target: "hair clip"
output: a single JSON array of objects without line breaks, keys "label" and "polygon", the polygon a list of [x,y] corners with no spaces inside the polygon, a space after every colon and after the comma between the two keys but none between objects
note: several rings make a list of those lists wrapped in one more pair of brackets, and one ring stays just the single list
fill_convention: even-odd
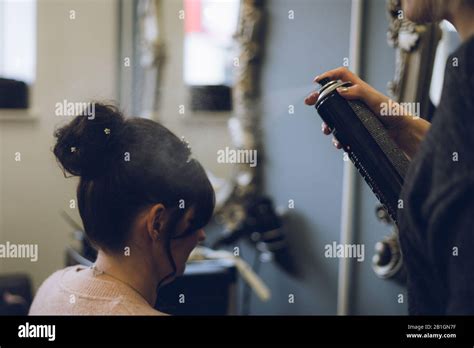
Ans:
[{"label": "hair clip", "polygon": [[182,135],[181,140],[185,145],[189,152],[188,159],[187,157],[186,163],[189,163],[192,159],[192,155],[191,146],[187,140],[186,140],[184,136],[183,137]]}]

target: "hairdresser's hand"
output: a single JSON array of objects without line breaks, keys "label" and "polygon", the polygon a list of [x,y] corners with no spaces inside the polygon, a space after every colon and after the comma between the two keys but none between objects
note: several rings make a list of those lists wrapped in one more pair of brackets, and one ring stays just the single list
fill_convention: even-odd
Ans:
[{"label": "hairdresser's hand", "polygon": [[[381,108],[389,102],[389,98],[372,87],[346,68],[341,67],[336,69],[328,71],[318,76],[314,80],[315,83],[325,78],[329,78],[331,80],[340,80],[346,82],[351,82],[352,85],[348,87],[341,87],[337,89],[338,93],[347,100],[352,100],[356,99],[361,100],[371,109],[374,114],[378,116],[381,121],[387,129],[391,137],[397,142],[398,135],[405,126],[405,117],[381,117]],[[308,105],[314,105],[317,101],[319,94],[317,90],[306,97],[305,102]],[[327,135],[332,132],[324,122],[322,124],[322,132]],[[333,136],[333,144],[339,149],[342,147],[338,141]]]}]

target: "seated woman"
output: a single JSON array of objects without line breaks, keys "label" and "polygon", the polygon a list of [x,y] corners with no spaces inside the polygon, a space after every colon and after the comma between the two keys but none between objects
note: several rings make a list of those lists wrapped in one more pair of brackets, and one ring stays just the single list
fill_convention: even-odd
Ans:
[{"label": "seated woman", "polygon": [[202,166],[193,158],[187,145],[167,129],[154,121],[138,118],[125,118],[115,107],[101,104],[95,104],[95,119],[79,116],[56,132],[57,143],[54,148],[54,154],[65,171],[80,178],[77,189],[78,204],[86,235],[98,250],[98,257],[93,267],[73,266],[55,272],[40,287],[30,309],[30,315],[158,315],[163,314],[153,308],[156,301],[158,288],[183,273],[188,256],[198,242],[205,239],[204,227],[211,218],[215,202],[214,191]]}]

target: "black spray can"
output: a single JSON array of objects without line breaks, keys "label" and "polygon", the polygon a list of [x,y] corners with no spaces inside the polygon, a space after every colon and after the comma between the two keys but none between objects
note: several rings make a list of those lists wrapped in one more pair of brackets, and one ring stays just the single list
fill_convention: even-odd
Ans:
[{"label": "black spray can", "polygon": [[334,81],[325,78],[320,82],[322,86],[319,97],[315,106],[323,121],[329,126],[347,154],[376,196],[386,209],[393,220],[397,223],[397,212],[399,204],[399,198],[405,175],[409,165],[409,161],[405,155],[390,137],[387,131],[376,115],[361,101],[349,101],[340,96],[336,89],[340,87],[346,87],[352,85],[348,82]]}]

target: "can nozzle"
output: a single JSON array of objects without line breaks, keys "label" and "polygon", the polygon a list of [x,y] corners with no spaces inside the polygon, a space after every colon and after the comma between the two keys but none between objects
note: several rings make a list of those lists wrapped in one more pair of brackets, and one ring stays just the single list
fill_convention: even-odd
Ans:
[{"label": "can nozzle", "polygon": [[318,82],[321,86],[325,86],[325,85],[330,82],[332,81],[328,78],[325,78],[323,79]]}]

